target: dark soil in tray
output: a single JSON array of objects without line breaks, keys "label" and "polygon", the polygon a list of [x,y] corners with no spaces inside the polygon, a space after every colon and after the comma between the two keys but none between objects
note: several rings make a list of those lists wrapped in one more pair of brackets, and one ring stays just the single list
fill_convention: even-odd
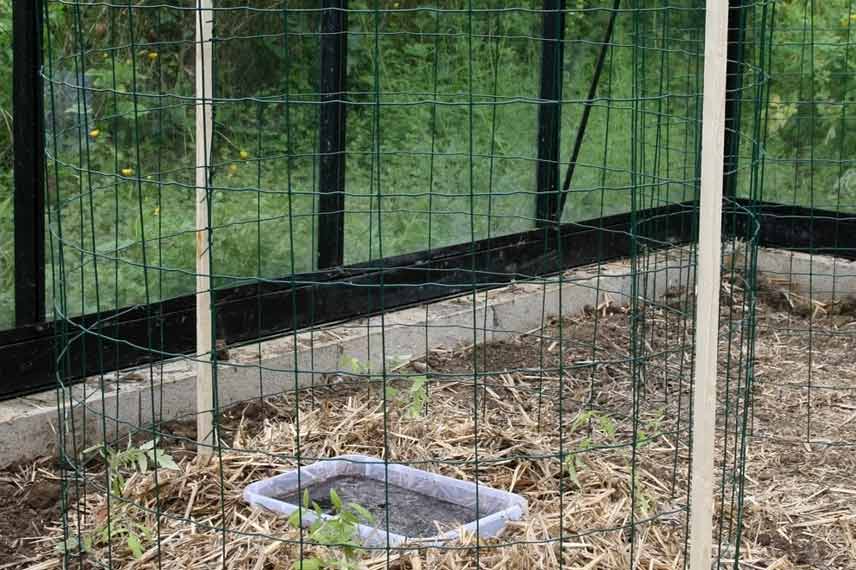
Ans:
[{"label": "dark soil in tray", "polygon": [[[310,499],[318,504],[326,514],[333,514],[333,506],[330,500],[330,491],[334,489],[344,503],[356,503],[368,510],[375,518],[374,525],[364,524],[386,530],[387,503],[389,507],[389,532],[415,538],[428,538],[480,518],[476,514],[475,510],[391,484],[387,486],[383,481],[352,476],[339,476],[309,487]],[[280,500],[293,504],[300,504],[302,499],[298,494],[279,497]]]}]

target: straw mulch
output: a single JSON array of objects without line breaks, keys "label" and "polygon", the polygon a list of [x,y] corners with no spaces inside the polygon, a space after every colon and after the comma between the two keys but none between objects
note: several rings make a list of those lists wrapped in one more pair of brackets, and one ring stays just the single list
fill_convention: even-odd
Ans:
[{"label": "straw mulch", "polygon": [[786,280],[762,279],[760,283],[761,303],[758,307],[754,404],[748,461],[746,513],[744,538],[755,556],[746,560],[745,568],[844,570],[856,568],[856,486],[853,476],[856,471],[856,309],[856,301],[851,296],[832,303],[815,300]]},{"label": "straw mulch", "polygon": [[[197,463],[192,450],[193,426],[172,424],[163,429],[163,442],[180,465],[175,471],[131,475],[108,510],[102,468],[93,461],[85,478],[70,483],[69,532],[87,534],[104,527],[106,521],[152,529],[141,558],[134,558],[121,536],[75,560],[83,568],[110,561],[115,568],[288,568],[300,557],[299,533],[282,518],[248,508],[240,495],[247,483],[293,468],[298,441],[302,458],[320,458],[352,452],[419,464],[421,468],[522,494],[530,502],[527,519],[509,525],[500,537],[479,542],[470,536],[447,549],[360,551],[359,568],[379,569],[548,568],[600,569],[637,568],[655,570],[682,568],[685,556],[691,354],[691,334],[678,311],[688,299],[680,292],[671,292],[664,305],[642,307],[645,318],[633,332],[627,310],[608,299],[577,318],[548,323],[540,330],[477,347],[436,347],[427,357],[397,371],[403,375],[425,373],[430,377],[428,404],[419,417],[409,417],[401,397],[385,402],[380,386],[341,375],[330,385],[240,406],[226,412],[222,452],[210,464]],[[734,540],[738,513],[746,526],[739,545],[742,569],[856,568],[856,487],[848,479],[856,464],[851,448],[818,443],[818,437],[833,443],[856,442],[856,378],[848,334],[850,319],[846,314],[805,315],[764,304],[759,307],[755,375],[743,511],[737,509],[744,393],[742,379],[747,361],[740,279],[724,284],[719,420],[716,481],[720,488],[714,541],[725,564],[738,553]],[[34,569],[59,567],[55,547],[64,527],[57,520],[35,544]],[[813,390],[808,398],[805,330],[811,324],[813,342]],[[337,549],[307,545],[303,556],[342,557]],[[813,443],[803,443],[810,408]],[[406,379],[392,382],[404,393],[409,383]],[[564,466],[576,456],[574,474]],[[817,387],[835,380],[835,390]],[[473,383],[472,370],[480,371],[478,384]]]}]

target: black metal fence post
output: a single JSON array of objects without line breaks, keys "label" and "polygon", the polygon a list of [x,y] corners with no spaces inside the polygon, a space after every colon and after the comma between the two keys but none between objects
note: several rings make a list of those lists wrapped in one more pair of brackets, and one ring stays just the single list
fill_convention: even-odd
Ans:
[{"label": "black metal fence post", "polygon": [[537,202],[536,208],[537,226],[542,227],[552,225],[558,208],[558,194],[560,175],[559,163],[562,79],[565,25],[565,0],[543,0],[543,28],[540,97],[541,101],[538,116]]},{"label": "black metal fence post", "polygon": [[14,159],[14,236],[15,258],[15,319],[18,326],[44,321],[45,311],[44,167],[43,100],[40,74],[42,59],[41,2],[30,0],[13,0],[13,83],[12,87]]},{"label": "black metal fence post", "polygon": [[319,135],[319,199],[317,268],[321,269],[343,265],[344,255],[345,165],[346,106],[345,101],[347,58],[347,0],[323,0],[324,11],[321,19],[320,62],[320,89],[321,97]]},{"label": "black metal fence post", "polygon": [[737,191],[737,171],[739,159],[739,133],[741,116],[741,94],[743,79],[743,68],[746,22],[746,11],[743,0],[733,0],[729,10],[728,44],[727,53],[726,88],[724,168],[724,183],[723,194],[726,198],[735,199]]}]

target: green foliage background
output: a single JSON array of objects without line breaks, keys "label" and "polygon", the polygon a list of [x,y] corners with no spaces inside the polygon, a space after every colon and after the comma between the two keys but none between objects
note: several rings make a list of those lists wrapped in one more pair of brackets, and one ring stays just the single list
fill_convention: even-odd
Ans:
[{"label": "green foliage background", "polygon": [[12,194],[12,177],[13,173],[11,96],[12,84],[12,23],[11,0],[1,0],[0,5],[0,327],[11,325],[14,319],[13,293],[14,259],[12,217],[13,213]]},{"label": "green foliage background", "polygon": [[[485,0],[469,20],[465,0],[444,1],[442,11],[424,10],[420,0],[383,3],[384,12],[376,19],[371,1],[349,2],[346,215],[346,263],[353,263],[534,228],[541,19],[539,0]],[[98,3],[47,1],[48,199],[52,207],[53,254],[66,289],[48,292],[68,302],[63,311],[76,314],[176,296],[193,291],[193,166],[194,162],[193,59],[194,12],[141,1],[132,12]],[[217,287],[257,277],[273,278],[313,269],[316,235],[319,15],[315,2],[275,0],[217,1],[215,62],[214,260]],[[642,13],[621,12],[563,220],[580,220],[692,198],[696,189],[703,36],[703,3],[692,0],[645,0]],[[763,199],[843,210],[854,206],[856,138],[846,106],[853,98],[852,28],[856,25],[851,0],[777,0],[774,11],[768,106],[761,108],[767,137]],[[608,16],[604,0],[569,1],[563,82],[562,157],[568,158]],[[12,322],[10,0],[0,2],[0,46],[0,327]],[[744,80],[744,131],[750,135],[757,103],[756,74],[748,68]],[[750,56],[760,53],[761,44],[751,30],[759,25],[760,5],[750,23]],[[740,152],[748,159],[751,142],[744,139]],[[740,192],[749,193],[748,174],[743,174]]]}]

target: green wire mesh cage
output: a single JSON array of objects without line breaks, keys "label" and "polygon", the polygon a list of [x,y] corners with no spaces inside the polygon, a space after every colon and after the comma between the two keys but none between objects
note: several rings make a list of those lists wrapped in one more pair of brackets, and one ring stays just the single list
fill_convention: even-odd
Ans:
[{"label": "green wire mesh cage", "polygon": [[[694,317],[705,3],[687,0],[632,2],[309,2],[119,3],[46,0],[45,75],[51,300],[59,325],[57,391],[63,474],[63,521],[54,532],[71,567],[244,568],[684,568],[687,559],[694,339]],[[757,215],[738,198],[759,193],[761,102],[767,93],[769,3],[742,3],[740,57],[730,63],[729,104],[751,107],[725,137],[735,149],[726,179],[735,191],[726,202],[717,419],[715,555],[719,567],[738,567],[743,544],[744,473],[753,373]],[[528,511],[489,537],[469,529],[441,543],[368,544],[359,539],[358,523],[392,533],[421,516],[387,474],[404,466],[521,496]],[[332,483],[323,492],[298,476],[295,517],[251,506],[243,499],[246,486],[292,470],[302,473],[342,455],[368,455],[383,468],[379,492]],[[485,515],[470,504],[471,513],[429,520],[425,539]],[[196,338],[205,322],[210,349],[197,350]],[[315,505],[328,517],[310,524]]]},{"label": "green wire mesh cage", "polygon": [[[757,378],[749,457],[760,477],[767,478],[779,471],[788,474],[779,485],[768,484],[758,496],[753,521],[763,516],[790,535],[787,558],[806,567],[853,564],[854,556],[849,537],[853,531],[850,512],[838,513],[843,505],[850,506],[851,485],[842,485],[852,474],[856,431],[852,418],[856,395],[849,355],[853,348],[854,264],[853,225],[856,154],[856,132],[852,127],[856,4],[849,1],[830,3],[810,2],[774,6],[769,15],[769,57],[766,105],[760,137],[764,151],[757,194],[744,196],[766,205],[759,220],[771,236],[758,256],[757,368],[771,371]],[[795,519],[794,512],[810,504],[812,509]],[[822,528],[822,541],[813,537],[815,527]]]}]

